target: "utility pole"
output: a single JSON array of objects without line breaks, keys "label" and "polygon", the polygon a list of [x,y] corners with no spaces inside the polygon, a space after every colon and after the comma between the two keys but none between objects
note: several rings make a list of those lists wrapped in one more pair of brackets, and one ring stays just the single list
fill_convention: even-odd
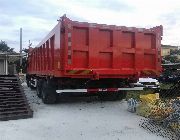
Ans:
[{"label": "utility pole", "polygon": [[20,28],[20,68],[22,65],[22,28]]},{"label": "utility pole", "polygon": [[28,48],[30,48],[32,44],[29,39],[29,43]]}]

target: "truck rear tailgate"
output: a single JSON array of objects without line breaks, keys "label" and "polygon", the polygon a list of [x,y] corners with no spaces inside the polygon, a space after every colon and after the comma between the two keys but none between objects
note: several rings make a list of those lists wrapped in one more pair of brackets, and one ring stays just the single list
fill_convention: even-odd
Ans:
[{"label": "truck rear tailgate", "polygon": [[160,51],[162,31],[162,26],[160,26],[148,29],[140,28],[129,27],[99,24],[84,23],[68,20],[70,19],[64,19],[66,31],[65,36],[67,38],[66,47],[67,56],[66,75],[86,75],[97,74],[101,77],[107,78],[116,76],[119,77],[125,77],[130,75],[145,74],[158,74],[161,70],[161,60]]}]

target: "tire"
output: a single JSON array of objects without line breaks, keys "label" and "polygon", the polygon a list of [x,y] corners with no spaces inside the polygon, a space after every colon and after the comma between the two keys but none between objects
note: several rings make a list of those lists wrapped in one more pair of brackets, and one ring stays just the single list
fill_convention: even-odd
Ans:
[{"label": "tire", "polygon": [[43,103],[48,104],[52,104],[56,103],[57,99],[56,89],[53,83],[55,82],[49,81],[45,81],[44,79],[42,86],[42,99]]},{"label": "tire", "polygon": [[27,83],[27,87],[30,87],[30,81],[28,80],[25,82]]},{"label": "tire", "polygon": [[29,84],[29,88],[32,90],[35,90],[37,88],[35,87],[32,85],[31,86],[31,81],[29,81],[28,84]]},{"label": "tire", "polygon": [[44,80],[41,79],[39,80],[37,80],[37,86],[36,89],[37,95],[40,99],[42,96],[42,86],[43,82],[42,81]]}]

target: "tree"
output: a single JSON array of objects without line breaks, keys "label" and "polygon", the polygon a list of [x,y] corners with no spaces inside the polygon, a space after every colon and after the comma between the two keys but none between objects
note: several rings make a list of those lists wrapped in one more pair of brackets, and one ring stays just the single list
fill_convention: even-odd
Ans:
[{"label": "tree", "polygon": [[22,64],[20,67],[20,61],[18,60],[14,63],[16,63],[16,68],[17,72],[20,72],[22,68],[22,72],[25,73],[27,72],[27,58],[29,50],[30,49],[25,48],[24,47],[22,51],[24,52],[24,54],[22,60]]},{"label": "tree", "polygon": [[25,53],[26,53],[26,56],[28,54],[29,50],[30,49],[25,48],[24,47],[22,51]]},{"label": "tree", "polygon": [[0,44],[0,50],[1,52],[5,52],[14,53],[14,48],[12,48],[8,47],[8,46],[5,41],[2,41],[1,39]]},{"label": "tree", "polygon": [[16,67],[17,72],[19,73],[21,70],[22,68],[22,72],[25,73],[27,72],[27,60],[24,56],[22,59],[22,65],[20,67],[20,60],[19,59],[15,61]]},{"label": "tree", "polygon": [[168,61],[172,63],[179,63],[180,61],[177,56],[171,55],[167,55],[169,56],[166,56],[165,55],[164,60]]},{"label": "tree", "polygon": [[170,55],[180,55],[180,50],[170,50]]}]

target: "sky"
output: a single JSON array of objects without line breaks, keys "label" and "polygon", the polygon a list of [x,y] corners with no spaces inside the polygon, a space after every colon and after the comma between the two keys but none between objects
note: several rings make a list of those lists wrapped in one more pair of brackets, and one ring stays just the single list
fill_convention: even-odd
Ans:
[{"label": "sky", "polygon": [[89,22],[123,26],[134,27],[150,28],[156,26],[163,25],[163,38],[162,43],[168,45],[173,45],[180,46],[180,0],[116,0],[0,0],[0,40],[6,41],[9,47],[15,48],[15,51],[19,51],[19,33],[20,28],[23,28],[23,48],[27,48],[30,40],[34,48],[48,33],[57,24],[57,20],[63,15],[66,14],[67,17],[73,20]]}]

